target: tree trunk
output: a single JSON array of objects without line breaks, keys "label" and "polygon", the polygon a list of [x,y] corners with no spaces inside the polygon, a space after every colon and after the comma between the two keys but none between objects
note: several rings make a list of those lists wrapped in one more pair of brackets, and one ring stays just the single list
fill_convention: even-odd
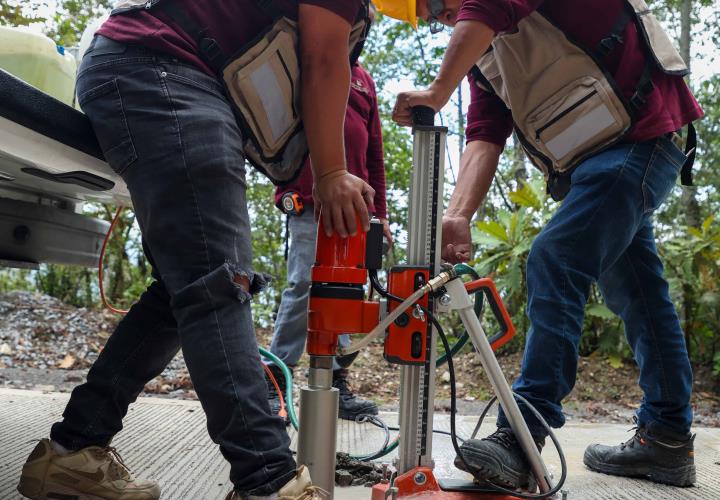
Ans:
[{"label": "tree trunk", "polygon": [[[691,58],[690,53],[692,40],[691,36],[692,22],[692,0],[682,0],[681,9],[681,30],[679,43],[681,54],[689,69],[691,64]],[[685,222],[687,226],[696,227],[700,227],[701,221],[700,208],[697,199],[697,191],[695,186],[682,186],[682,192],[681,203],[685,213]],[[691,354],[691,343],[694,302],[693,290],[687,286],[683,288],[683,326],[688,354]]]},{"label": "tree trunk", "polygon": [[514,136],[513,167],[513,172],[514,178],[517,184],[516,189],[519,189],[527,182],[528,174],[525,161],[525,153],[519,140],[515,134]]}]

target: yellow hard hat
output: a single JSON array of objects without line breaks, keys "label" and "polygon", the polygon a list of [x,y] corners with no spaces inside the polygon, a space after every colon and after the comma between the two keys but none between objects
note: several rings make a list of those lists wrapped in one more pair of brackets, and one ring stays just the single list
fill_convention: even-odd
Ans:
[{"label": "yellow hard hat", "polygon": [[415,28],[417,28],[416,0],[372,0],[379,12],[390,17],[410,23]]}]

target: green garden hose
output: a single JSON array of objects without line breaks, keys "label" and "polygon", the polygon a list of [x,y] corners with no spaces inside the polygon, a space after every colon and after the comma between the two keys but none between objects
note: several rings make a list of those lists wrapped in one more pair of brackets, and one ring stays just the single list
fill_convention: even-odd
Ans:
[{"label": "green garden hose", "polygon": [[[286,385],[285,397],[286,407],[290,421],[294,429],[298,432],[299,425],[293,402],[293,381],[292,374],[286,364],[276,356],[262,347],[258,347],[259,353],[263,356],[272,361],[276,366],[280,367],[285,379]],[[396,439],[381,450],[370,455],[362,455],[358,456],[350,455],[350,458],[362,461],[367,461],[382,457],[393,451],[398,445],[400,439]]]},{"label": "green garden hose", "polygon": [[299,426],[293,403],[293,381],[292,374],[286,364],[273,354],[267,350],[261,347],[258,347],[260,354],[270,360],[281,369],[285,378],[286,386],[286,393],[284,398],[286,403],[285,406],[287,410],[289,418],[293,427],[297,431]]}]

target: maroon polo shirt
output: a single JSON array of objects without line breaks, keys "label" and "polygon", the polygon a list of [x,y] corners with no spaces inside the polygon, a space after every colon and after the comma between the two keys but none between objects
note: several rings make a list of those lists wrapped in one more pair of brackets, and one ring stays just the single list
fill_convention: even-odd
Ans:
[{"label": "maroon polo shirt", "polygon": [[[370,208],[378,218],[387,218],[385,172],[381,125],[374,82],[368,72],[357,63],[352,69],[351,86],[348,105],[346,112],[344,130],[346,162],[349,172],[363,179],[375,189],[374,206]],[[313,178],[309,158],[298,179],[289,185],[277,188],[275,198],[278,205],[283,194],[292,190],[300,195],[305,205],[309,206],[313,204],[312,192]]]},{"label": "maroon polo shirt", "polygon": [[[123,14],[112,16],[104,23],[97,33],[119,42],[138,44],[170,54],[198,66],[213,76],[216,74],[200,59],[196,42],[159,10],[150,8],[131,11]],[[247,0],[163,0],[176,2],[201,28],[206,28],[209,36],[216,40],[225,53],[232,54],[249,42],[270,25],[273,20],[258,8],[255,1]],[[274,0],[274,5],[288,18],[297,20],[298,3],[317,5],[331,11],[352,24],[360,12],[362,0]]]},{"label": "maroon polo shirt", "polygon": [[[624,7],[625,0],[555,0],[551,1],[535,0],[464,0],[457,18],[458,22],[470,20],[483,22],[497,33],[512,31],[523,18],[536,10],[548,18],[573,40],[584,46],[597,47],[600,41],[608,35]],[[651,76],[655,88],[638,114],[636,123],[626,137],[627,141],[636,142],[648,140],[679,129],[684,125],[701,117],[703,112],[682,77],[667,75],[656,68]],[[478,88],[470,77],[471,99],[468,112],[466,135],[468,141],[481,140],[503,146],[512,129],[512,115],[499,98]],[[632,22],[626,27],[623,43],[614,48],[604,62],[627,99],[633,95],[645,65],[645,53],[644,42]]]}]

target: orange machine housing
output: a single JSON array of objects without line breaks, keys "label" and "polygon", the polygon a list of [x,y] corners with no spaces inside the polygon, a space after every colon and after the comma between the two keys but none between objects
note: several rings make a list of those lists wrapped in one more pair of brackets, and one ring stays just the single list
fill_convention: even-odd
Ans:
[{"label": "orange machine housing", "polygon": [[[418,317],[415,308],[409,308],[389,326],[384,345],[384,356],[387,361],[395,364],[416,365],[424,364],[427,358],[428,318]],[[414,266],[398,266],[392,268],[388,275],[388,293],[403,300],[428,282],[430,275],[428,267]],[[428,309],[429,299],[426,294],[416,303]],[[397,301],[388,298],[388,310],[392,311],[399,305]]]},{"label": "orange machine housing", "polygon": [[[368,266],[373,269],[380,268],[382,257],[382,223],[373,219],[369,233],[359,230],[356,235],[343,238],[335,232],[330,236],[326,236],[321,219],[318,229],[316,248],[316,260],[312,269],[310,294],[308,308],[308,332],[307,351],[310,355],[321,356],[336,356],[338,335],[353,333],[367,333],[379,323],[379,302],[364,300],[364,286],[368,280]],[[361,227],[359,219],[356,224]]]},{"label": "orange machine housing", "polygon": [[[482,491],[468,482],[467,486],[455,489],[445,490],[435,477],[432,469],[425,467],[417,467],[396,478],[394,484],[399,489],[396,498],[410,500],[521,500],[519,497],[501,494],[490,491]],[[377,484],[372,487],[371,500],[387,500],[389,484],[385,482]]]}]

